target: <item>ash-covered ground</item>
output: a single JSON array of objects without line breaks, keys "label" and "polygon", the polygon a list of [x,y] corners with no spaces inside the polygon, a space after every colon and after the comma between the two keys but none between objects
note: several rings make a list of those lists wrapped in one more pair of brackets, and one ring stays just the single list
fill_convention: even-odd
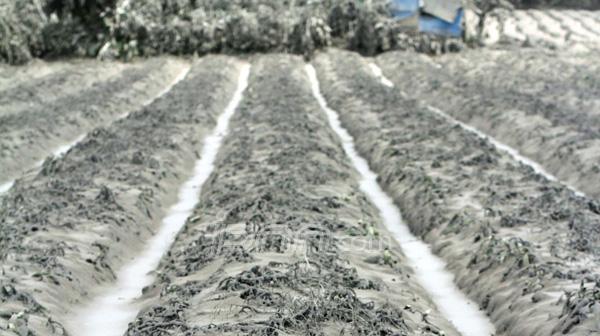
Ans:
[{"label": "ash-covered ground", "polygon": [[[150,274],[134,274],[130,282],[149,275],[153,279],[130,304],[133,311],[117,335],[471,335],[435,302],[440,299],[418,277],[429,265],[410,264],[411,241],[400,245],[384,219],[386,215],[364,189],[364,181],[345,151],[348,140],[369,167],[417,240],[425,242],[443,263],[441,270],[493,328],[496,336],[599,335],[600,331],[600,85],[599,69],[600,19],[597,1],[475,1],[469,5],[473,29],[464,40],[448,40],[406,33],[390,17],[384,2],[326,1],[62,1],[29,0],[0,2],[0,59],[25,66],[0,65],[0,334],[9,336],[82,335],[84,319],[78,314],[121,282],[121,273],[142,253],[179,203],[181,187],[195,174],[194,163],[207,156],[203,149],[224,110],[231,104],[244,65],[251,65],[249,80],[227,130],[218,132],[224,139],[198,198],[181,231],[159,252],[163,256]],[[351,137],[347,139],[334,131],[305,69],[307,62],[314,66],[322,95]],[[116,309],[99,322],[111,325],[121,312]],[[64,58],[50,63],[35,58]],[[514,151],[537,165],[518,159]]]}]

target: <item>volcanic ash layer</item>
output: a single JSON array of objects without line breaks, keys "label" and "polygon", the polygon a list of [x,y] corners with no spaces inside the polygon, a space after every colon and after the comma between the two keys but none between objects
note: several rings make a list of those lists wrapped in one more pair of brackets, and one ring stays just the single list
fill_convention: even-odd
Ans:
[{"label": "volcanic ash layer", "polygon": [[600,323],[600,266],[600,214],[589,206],[593,201],[577,195],[560,183],[549,181],[495,148],[492,144],[429,110],[418,101],[405,96],[398,89],[382,85],[379,78],[374,75],[365,59],[353,53],[333,50],[318,56],[315,64],[322,84],[321,89],[331,107],[339,112],[341,121],[355,139],[357,149],[369,162],[383,186],[394,199],[414,233],[423,237],[446,262],[455,275],[458,285],[486,310],[495,324],[498,335],[587,335]]},{"label": "volcanic ash layer", "polygon": [[189,178],[205,136],[214,128],[216,119],[226,107],[236,87],[240,61],[222,56],[210,56],[195,62],[187,77],[163,97],[108,127],[96,129],[63,157],[46,159],[39,174],[24,177],[1,199],[0,207],[0,333],[6,333],[8,328],[20,335],[30,332],[40,335],[64,335],[64,327],[70,315],[105,286],[115,281],[115,273],[125,263],[134,257],[157,228],[166,210],[175,202],[180,185]]},{"label": "volcanic ash layer", "polygon": [[271,55],[256,58],[245,97],[232,120],[230,134],[222,145],[213,173],[204,186],[198,207],[161,263],[156,282],[145,290],[146,307],[130,326],[127,335],[148,335],[159,328],[167,333],[194,335],[237,335],[241,333],[257,335],[290,334],[390,334],[458,335],[439,313],[423,291],[414,281],[402,253],[382,224],[377,211],[359,190],[357,176],[313,95],[301,58],[292,56]]}]

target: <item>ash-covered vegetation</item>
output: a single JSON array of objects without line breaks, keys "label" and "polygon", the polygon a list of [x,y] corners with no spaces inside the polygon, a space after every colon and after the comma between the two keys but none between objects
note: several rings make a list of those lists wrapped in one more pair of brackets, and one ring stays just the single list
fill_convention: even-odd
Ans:
[{"label": "ash-covered vegetation", "polygon": [[[431,54],[461,49],[460,41],[414,33],[404,24],[393,19],[390,13],[390,0],[136,0],[0,0],[0,63],[21,64],[35,57],[47,58],[66,56],[117,58],[127,59],[138,56],[150,56],[164,54],[186,55],[214,53],[286,52],[310,56],[314,50],[328,46],[333,46],[372,55],[389,50],[414,50]],[[600,0],[465,0],[465,4],[482,16],[496,8],[541,8],[554,7],[592,9],[600,9]]]},{"label": "ash-covered vegetation", "polygon": [[96,55],[104,40],[108,38],[111,13],[112,8],[116,6],[117,0],[0,0],[0,61],[12,64],[22,64],[35,57],[72,56],[91,56]]},{"label": "ash-covered vegetation", "polygon": [[106,0],[3,0],[0,10],[0,60],[15,64],[23,63],[34,57],[81,56],[92,56],[128,58],[164,54],[187,55],[213,53],[282,52],[310,55],[314,50],[328,46],[341,47],[370,55],[393,49],[412,49],[428,52],[438,52],[458,48],[458,42],[412,34],[391,17],[388,0],[355,1],[345,0],[329,0],[321,1],[299,0],[136,0],[127,1]]}]

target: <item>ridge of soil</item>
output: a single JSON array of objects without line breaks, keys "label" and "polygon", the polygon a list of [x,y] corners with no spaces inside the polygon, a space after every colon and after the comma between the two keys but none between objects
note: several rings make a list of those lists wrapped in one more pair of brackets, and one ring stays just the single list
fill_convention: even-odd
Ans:
[{"label": "ridge of soil", "polygon": [[600,66],[591,53],[575,55],[534,50],[487,51],[473,50],[460,55],[444,56],[433,59],[415,54],[394,53],[384,54],[377,58],[377,62],[396,86],[408,94],[444,111],[457,119],[469,124],[518,150],[524,155],[536,161],[558,178],[565,181],[595,198],[600,198],[600,115],[597,111],[600,107],[600,75]]},{"label": "ridge of soil", "polygon": [[15,68],[23,71],[13,71],[11,75],[13,80],[4,89],[0,89],[0,117],[12,114],[20,113],[30,110],[37,109],[65,96],[72,96],[96,84],[105,82],[115,77],[124,70],[135,65],[120,64],[115,62],[107,63],[101,63],[89,60],[83,61],[53,62],[50,63],[41,61],[35,66],[40,74],[35,75],[26,71],[27,67]]},{"label": "ridge of soil", "polygon": [[[20,177],[27,170],[34,169],[57,148],[85,134],[94,128],[105,125],[140,107],[153,98],[180,72],[184,62],[167,59],[155,59],[124,67],[120,64],[113,65],[116,71],[106,71],[111,76],[105,80],[96,81],[97,77],[93,72],[88,75],[95,81],[86,87],[85,81],[76,80],[78,73],[73,79],[70,71],[66,73],[57,73],[44,78],[27,93],[19,88],[5,92],[0,101],[22,101],[29,95],[30,108],[20,111],[0,112],[0,164],[3,168],[0,172],[0,183]],[[35,97],[44,97],[46,91],[61,90],[61,82],[67,87],[77,88],[75,93],[64,95],[46,102],[43,98],[36,101]]]}]

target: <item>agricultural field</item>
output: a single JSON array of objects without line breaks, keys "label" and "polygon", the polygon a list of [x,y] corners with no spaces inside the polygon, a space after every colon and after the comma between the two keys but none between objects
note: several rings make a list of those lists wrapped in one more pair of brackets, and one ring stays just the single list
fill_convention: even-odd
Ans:
[{"label": "agricultural field", "polygon": [[[131,0],[114,2],[133,11],[120,19],[129,34],[141,34],[134,23],[156,28],[131,54],[118,39],[104,42],[100,59],[66,57],[52,61],[35,59],[23,66],[0,64],[0,336],[310,335],[583,336],[600,335],[600,20],[594,0],[573,9],[569,1],[545,2],[512,1],[517,9],[494,8],[480,20],[477,46],[462,45],[459,51],[437,55],[438,40],[387,39],[351,24],[336,33],[326,27],[348,12],[319,21],[306,15],[303,1],[292,1],[283,19],[303,17],[290,27],[274,22],[274,41],[261,30],[245,29],[256,22],[251,10],[237,29],[248,35],[226,34],[202,40],[206,51],[192,55],[177,44],[199,50],[179,38],[160,40],[185,11],[211,5],[210,22],[218,25],[227,8],[209,1],[163,6]],[[249,7],[260,17],[266,10],[262,3]],[[370,14],[360,12],[354,20],[363,24]],[[434,54],[418,52],[428,42]],[[300,26],[307,34],[296,35],[292,26]],[[390,40],[395,48],[382,49]],[[291,35],[277,35],[280,28]]]}]

